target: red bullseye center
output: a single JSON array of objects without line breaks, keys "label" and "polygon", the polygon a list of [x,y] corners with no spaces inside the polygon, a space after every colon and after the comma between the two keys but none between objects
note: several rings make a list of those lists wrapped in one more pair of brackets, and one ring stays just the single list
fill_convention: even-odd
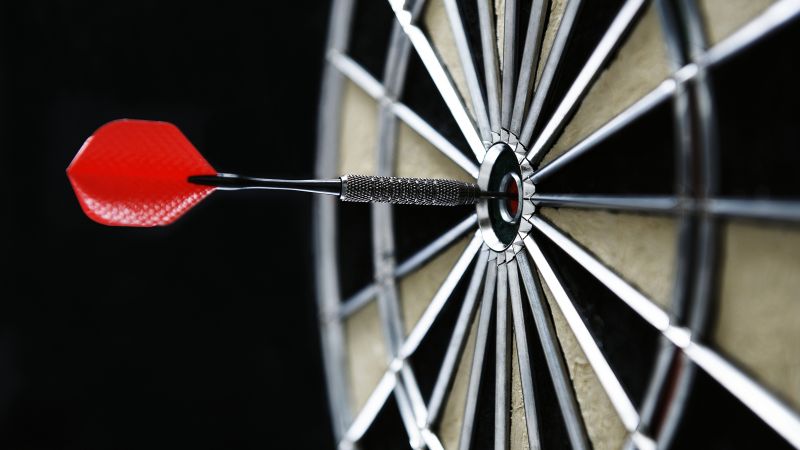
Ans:
[{"label": "red bullseye center", "polygon": [[512,181],[507,186],[505,191],[509,196],[506,202],[507,209],[510,216],[516,217],[518,210],[519,206],[518,193],[518,188],[517,183]]}]

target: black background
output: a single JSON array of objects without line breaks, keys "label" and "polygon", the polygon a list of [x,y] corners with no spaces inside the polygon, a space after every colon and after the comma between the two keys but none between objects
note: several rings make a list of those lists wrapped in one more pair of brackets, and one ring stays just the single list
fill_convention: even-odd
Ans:
[{"label": "black background", "polygon": [[0,449],[248,448],[326,448],[332,446],[316,324],[310,242],[311,203],[309,196],[221,192],[213,195],[171,227],[155,229],[107,228],[83,216],[64,171],[83,141],[103,123],[121,117],[175,122],[218,171],[281,177],[312,177],[317,105],[329,2],[169,2],[156,0],[123,2],[65,0],[2,2],[0,24],[0,167],[4,189],[0,321]]}]

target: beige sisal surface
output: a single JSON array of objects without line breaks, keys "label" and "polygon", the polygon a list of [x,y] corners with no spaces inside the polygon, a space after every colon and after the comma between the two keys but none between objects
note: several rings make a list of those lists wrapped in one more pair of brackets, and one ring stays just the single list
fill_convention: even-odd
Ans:
[{"label": "beige sisal surface", "polygon": [[351,404],[354,416],[359,412],[387,369],[388,356],[383,337],[377,301],[372,301],[345,321],[344,326],[346,335],[347,359]]},{"label": "beige sisal surface", "polygon": [[572,119],[554,145],[544,157],[543,163],[549,162],[582,140],[655,88],[662,81],[670,75],[669,59],[657,12],[655,6],[651,5],[647,9],[609,66],[600,75],[588,92]]},{"label": "beige sisal surface", "polygon": [[732,222],[724,227],[723,241],[722,272],[719,307],[716,324],[713,334],[714,340],[725,353],[732,356],[773,391],[779,394],[795,408],[800,409],[800,331],[800,230],[752,223]]},{"label": "beige sisal surface", "polygon": [[595,450],[616,450],[622,448],[626,435],[626,431],[611,403],[564,318],[548,287],[542,279],[543,288],[551,310],[556,331],[574,388],[577,400],[587,431],[590,440]]},{"label": "beige sisal surface", "polygon": [[474,112],[471,99],[467,85],[464,71],[460,58],[443,0],[429,0],[427,4],[423,20],[433,46],[439,55],[456,87],[474,120]]},{"label": "beige sisal surface", "polygon": [[452,245],[446,250],[423,266],[402,279],[398,281],[399,292],[402,314],[403,314],[405,330],[408,335],[429,304],[438,289],[472,237],[471,235]]},{"label": "beige sisal surface", "polygon": [[542,49],[540,53],[540,58],[534,88],[538,87],[539,82],[544,66],[553,44],[555,36],[562,19],[566,5],[568,0],[551,0],[549,3],[549,15],[542,42]]},{"label": "beige sisal surface", "polygon": [[439,433],[440,440],[446,450],[458,450],[461,427],[462,427],[466,397],[475,345],[478,319],[479,314],[476,314],[472,327],[470,329],[469,334],[458,365],[452,387],[447,399],[440,424]]},{"label": "beige sisal surface", "polygon": [[[519,367],[519,362],[517,354],[517,346],[514,333],[512,332],[511,376],[510,393],[511,408],[510,419],[509,447],[513,450],[528,450],[529,446],[524,404]],[[513,326],[511,320],[508,326]]]},{"label": "beige sisal surface", "polygon": [[377,124],[378,112],[378,105],[369,95],[353,83],[348,81],[345,85],[341,109],[339,173],[343,175],[348,173],[368,175],[376,173],[377,158],[376,151],[378,128]]},{"label": "beige sisal surface", "polygon": [[706,25],[706,33],[710,45],[714,45],[757,16],[761,13],[775,1],[773,0],[699,0],[699,6]]},{"label": "beige sisal surface", "polygon": [[541,208],[541,214],[562,230],[571,236],[629,282],[633,284],[665,310],[670,311],[676,264],[677,236],[678,222],[671,217],[616,213],[597,210],[590,210]]},{"label": "beige sisal surface", "polygon": [[396,153],[396,175],[402,177],[435,178],[443,178],[474,182],[474,178],[458,166],[431,144],[403,122],[398,122],[398,141]]}]

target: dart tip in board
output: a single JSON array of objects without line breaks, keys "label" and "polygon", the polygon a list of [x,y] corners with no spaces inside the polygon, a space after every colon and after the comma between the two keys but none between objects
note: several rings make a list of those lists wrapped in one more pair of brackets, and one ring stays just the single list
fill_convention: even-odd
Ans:
[{"label": "dart tip in board", "polygon": [[104,225],[138,227],[164,226],[172,223],[214,191],[214,187],[194,184],[187,181],[190,175],[217,175],[216,171],[204,158],[176,126],[168,122],[122,119],[106,123],[86,140],[68,167],[66,172],[83,211],[93,220]]}]

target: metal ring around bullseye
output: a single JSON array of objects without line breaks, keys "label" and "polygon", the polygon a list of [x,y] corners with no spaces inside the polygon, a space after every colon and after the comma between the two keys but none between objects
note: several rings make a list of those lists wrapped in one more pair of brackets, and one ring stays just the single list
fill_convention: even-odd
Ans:
[{"label": "metal ring around bullseye", "polygon": [[[483,199],[477,203],[476,208],[478,222],[484,241],[489,248],[496,251],[503,251],[510,246],[516,236],[518,221],[507,210],[507,200]],[[479,170],[478,185],[482,191],[500,191],[506,188],[511,179],[517,183],[519,195],[519,202],[518,215],[522,210],[522,189],[518,163],[507,143],[503,142],[497,142],[489,148]]]},{"label": "metal ring around bullseye", "polygon": [[509,223],[517,223],[522,214],[523,193],[520,176],[514,172],[510,172],[504,176],[500,183],[500,188],[499,192],[506,192],[510,183],[516,183],[517,187],[517,207],[514,215],[510,214],[509,200],[507,199],[502,200],[500,211],[501,217]]}]

